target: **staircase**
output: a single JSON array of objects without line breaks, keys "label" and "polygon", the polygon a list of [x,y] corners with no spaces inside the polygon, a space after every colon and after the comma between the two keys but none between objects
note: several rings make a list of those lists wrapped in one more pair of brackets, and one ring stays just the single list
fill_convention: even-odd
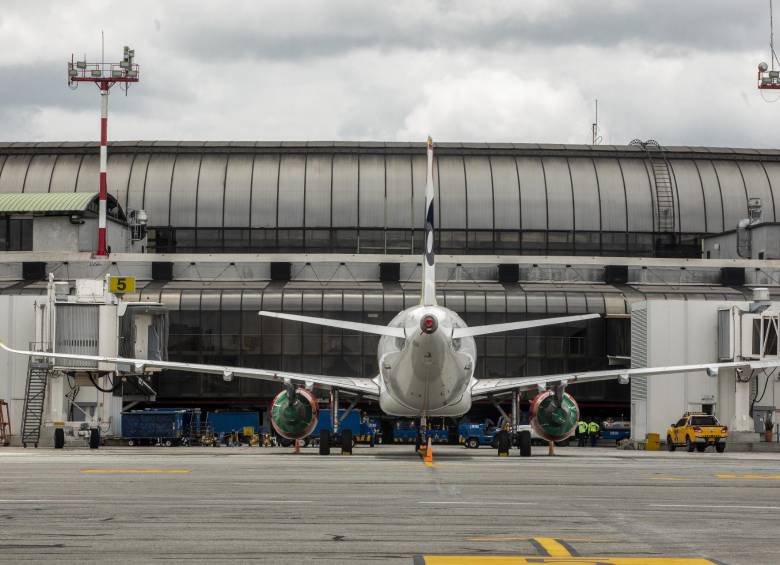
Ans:
[{"label": "staircase", "polygon": [[654,140],[648,140],[644,142],[640,140],[633,140],[630,145],[642,146],[646,153],[654,176],[655,198],[657,217],[656,232],[663,233],[675,233],[675,215],[674,192],[670,168],[661,146]]},{"label": "staircase", "polygon": [[43,416],[49,364],[44,361],[31,357],[28,363],[28,372],[22,421],[21,440],[24,448],[29,444],[38,447]]}]

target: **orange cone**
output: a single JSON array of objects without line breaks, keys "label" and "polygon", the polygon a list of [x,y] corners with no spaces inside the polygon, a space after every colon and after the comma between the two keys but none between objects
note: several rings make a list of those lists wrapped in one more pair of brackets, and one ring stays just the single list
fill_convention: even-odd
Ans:
[{"label": "orange cone", "polygon": [[427,443],[427,447],[426,452],[424,458],[424,462],[427,463],[432,463],[433,461],[432,444],[431,439],[429,436]]}]

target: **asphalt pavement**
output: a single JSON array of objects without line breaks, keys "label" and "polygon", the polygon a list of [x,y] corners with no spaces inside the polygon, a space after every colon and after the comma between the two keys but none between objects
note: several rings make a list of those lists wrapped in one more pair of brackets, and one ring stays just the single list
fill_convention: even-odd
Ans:
[{"label": "asphalt pavement", "polygon": [[754,565],[780,564],[780,454],[632,452],[606,448],[558,448],[555,457],[547,457],[547,448],[535,448],[532,458],[498,457],[493,449],[468,450],[457,446],[435,447],[433,463],[426,465],[410,446],[356,447],[352,456],[320,456],[310,447],[297,456],[283,448],[162,448],[40,449],[0,448],[0,563],[147,563],[155,561],[199,563],[385,563],[389,564],[504,563],[656,563]]}]

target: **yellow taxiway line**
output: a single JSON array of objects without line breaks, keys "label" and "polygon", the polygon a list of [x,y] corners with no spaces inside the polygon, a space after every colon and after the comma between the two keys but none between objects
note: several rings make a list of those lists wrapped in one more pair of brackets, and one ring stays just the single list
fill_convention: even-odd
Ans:
[{"label": "yellow taxiway line", "polygon": [[420,556],[415,559],[415,564],[424,565],[523,565],[527,564],[570,565],[701,565],[715,565],[713,561],[703,558],[628,556],[593,557],[577,555],[573,548],[561,540],[552,538],[532,538],[531,542],[538,549],[538,554],[531,556],[489,555],[452,555]]},{"label": "yellow taxiway line", "polygon": [[719,474],[715,477],[722,479],[776,479],[774,480],[780,479],[780,475],[773,475],[751,474],[740,474],[742,475],[734,474]]},{"label": "yellow taxiway line", "polygon": [[191,473],[191,470],[181,469],[81,469],[81,473]]}]

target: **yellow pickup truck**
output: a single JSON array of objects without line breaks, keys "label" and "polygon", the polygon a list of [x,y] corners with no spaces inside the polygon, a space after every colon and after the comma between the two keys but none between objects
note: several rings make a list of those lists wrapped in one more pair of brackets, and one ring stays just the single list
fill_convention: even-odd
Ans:
[{"label": "yellow pickup truck", "polygon": [[725,451],[728,428],[720,424],[715,416],[697,412],[687,412],[680,420],[670,426],[667,431],[667,449],[672,452],[679,446],[685,446],[688,452],[693,452],[695,448],[699,452],[705,451],[708,446],[713,445],[717,452],[721,453]]}]

